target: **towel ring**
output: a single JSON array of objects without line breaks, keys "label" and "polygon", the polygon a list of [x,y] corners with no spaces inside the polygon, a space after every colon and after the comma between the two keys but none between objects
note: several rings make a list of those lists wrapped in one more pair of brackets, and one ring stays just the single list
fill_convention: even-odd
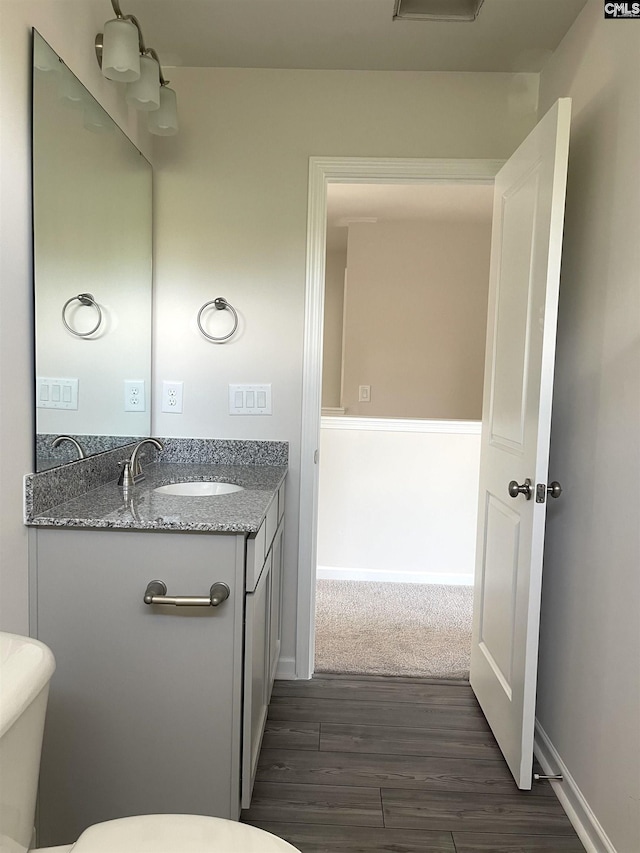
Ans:
[{"label": "towel ring", "polygon": [[[62,311],[62,318],[64,325],[69,332],[74,335],[81,338],[88,337],[95,333],[99,328],[102,323],[103,316],[101,308],[95,300],[92,294],[88,293],[83,293],[72,297],[65,302]],[[94,307],[97,310],[98,318],[96,325],[90,330],[86,332],[80,332],[73,328],[68,322],[66,318],[66,311],[69,305],[77,299],[82,305]]]},{"label": "towel ring", "polygon": [[[222,343],[231,338],[236,331],[238,326],[238,314],[231,304],[223,297],[219,297],[204,304],[198,312],[197,321],[198,326],[202,334],[209,340],[216,343]],[[223,336],[215,337],[207,333],[202,326],[201,319],[203,313],[208,307],[213,305],[218,310],[228,310],[232,313],[234,320],[233,327],[230,332]]]}]

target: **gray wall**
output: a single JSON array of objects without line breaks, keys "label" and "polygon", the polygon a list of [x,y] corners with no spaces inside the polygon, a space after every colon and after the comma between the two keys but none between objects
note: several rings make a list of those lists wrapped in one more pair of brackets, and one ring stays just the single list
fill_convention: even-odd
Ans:
[{"label": "gray wall", "polygon": [[637,853],[640,849],[640,497],[638,488],[640,432],[640,242],[637,235],[640,218],[640,25],[631,21],[604,21],[601,1],[591,0],[541,75],[541,114],[560,96],[570,95],[574,100],[561,287],[557,364],[552,433],[550,478],[561,480],[565,490],[560,500],[550,506],[545,560],[537,716],[618,853]]}]

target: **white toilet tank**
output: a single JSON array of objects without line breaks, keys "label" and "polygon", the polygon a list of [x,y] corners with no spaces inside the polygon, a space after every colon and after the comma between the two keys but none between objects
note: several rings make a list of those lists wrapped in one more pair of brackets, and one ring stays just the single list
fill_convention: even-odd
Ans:
[{"label": "white toilet tank", "polygon": [[0,853],[24,853],[29,850],[32,839],[42,739],[50,679],[55,669],[55,660],[49,648],[36,640],[0,631]]}]

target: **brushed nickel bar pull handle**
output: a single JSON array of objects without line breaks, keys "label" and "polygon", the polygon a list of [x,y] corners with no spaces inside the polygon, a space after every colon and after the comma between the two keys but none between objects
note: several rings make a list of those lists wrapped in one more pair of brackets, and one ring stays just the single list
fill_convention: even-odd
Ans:
[{"label": "brushed nickel bar pull handle", "polygon": [[155,580],[149,583],[146,589],[143,602],[148,605],[196,606],[209,606],[216,607],[223,603],[230,595],[229,586],[223,582],[216,582],[211,586],[209,596],[166,596],[167,586],[163,581]]}]

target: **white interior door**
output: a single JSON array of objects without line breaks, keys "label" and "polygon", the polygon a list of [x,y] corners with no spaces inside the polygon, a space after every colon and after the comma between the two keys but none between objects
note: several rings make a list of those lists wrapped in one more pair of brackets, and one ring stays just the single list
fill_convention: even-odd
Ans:
[{"label": "white interior door", "polygon": [[[546,508],[546,493],[558,299],[571,104],[570,99],[560,99],[498,173],[495,183],[483,417],[471,673],[470,682],[519,788],[531,788],[538,649],[539,617]],[[513,498],[509,491],[510,480],[523,487],[530,481],[529,499],[524,489]]]}]

